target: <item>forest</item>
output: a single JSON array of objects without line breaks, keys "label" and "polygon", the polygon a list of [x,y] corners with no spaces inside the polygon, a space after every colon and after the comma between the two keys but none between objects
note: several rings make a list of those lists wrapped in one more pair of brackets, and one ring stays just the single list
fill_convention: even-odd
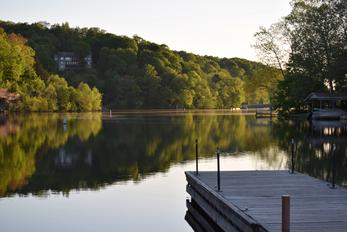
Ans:
[{"label": "forest", "polygon": [[12,33],[7,35],[0,27],[0,88],[5,89],[20,96],[19,100],[6,104],[7,110],[14,111],[93,111],[101,109],[101,93],[94,87],[91,89],[86,83],[80,82],[76,88],[69,86],[65,79],[55,74],[49,74],[46,70],[44,75],[39,75],[35,67],[35,52],[31,47],[26,45],[27,40],[20,35]]},{"label": "forest", "polygon": [[[312,92],[346,93],[347,87],[347,2],[340,0],[293,0],[291,13],[267,28],[261,27],[255,34],[255,47],[263,63],[254,62],[239,58],[223,58],[197,55],[183,51],[174,51],[164,44],[155,44],[136,35],[132,37],[114,35],[98,28],[71,28],[68,23],[50,25],[44,22],[39,22],[31,24],[0,21],[0,27],[5,31],[1,32],[0,75],[0,87],[22,94],[21,103],[12,104],[11,108],[19,110],[80,111],[101,109],[101,105],[106,108],[142,108],[146,109],[159,108],[185,108],[189,109],[210,108],[226,108],[239,107],[243,104],[270,103],[282,114],[303,111],[305,97]],[[90,54],[92,58],[91,68],[70,69],[60,72],[54,57],[58,52],[72,52],[82,60]]]},{"label": "forest", "polygon": [[278,86],[273,95],[272,103],[281,113],[286,114],[293,112],[299,112],[303,111],[305,97],[312,92],[341,93],[346,93],[347,89],[347,2],[344,0],[293,0],[291,3],[292,9],[290,14],[273,24],[268,28],[262,27],[255,35],[256,42],[254,46],[257,50],[264,63],[277,68],[282,72],[283,79],[278,82]]},{"label": "forest", "polygon": [[[71,28],[68,23],[49,25],[45,21],[31,24],[25,23],[16,23],[0,21],[0,26],[10,35],[14,33],[26,39],[28,44],[35,52],[35,69],[38,75],[44,80],[51,80],[50,75],[58,75],[64,78],[58,80],[65,81],[67,85],[80,89],[81,83],[85,83],[92,88],[101,92],[103,106],[107,108],[142,108],[146,109],[155,108],[185,108],[189,109],[204,108],[224,108],[239,107],[244,103],[269,103],[277,87],[277,82],[283,78],[279,69],[260,63],[238,58],[221,58],[209,56],[202,56],[182,51],[172,51],[167,45],[152,43],[136,35],[132,37],[114,35],[98,28]],[[89,54],[92,58],[92,68],[69,69],[59,72],[54,56],[59,52],[74,52],[81,60]]]}]

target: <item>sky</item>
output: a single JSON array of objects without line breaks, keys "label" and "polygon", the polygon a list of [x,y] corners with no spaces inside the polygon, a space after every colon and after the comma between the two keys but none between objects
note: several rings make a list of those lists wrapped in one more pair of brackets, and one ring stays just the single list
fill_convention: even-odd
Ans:
[{"label": "sky", "polygon": [[46,0],[0,0],[0,20],[19,22],[31,22],[45,21],[53,24],[67,22],[73,27],[98,27],[116,35],[125,35],[131,37],[135,34],[145,39],[155,43],[168,45],[171,49],[188,51],[197,54],[231,58],[238,57],[253,60],[259,60],[255,51],[251,46],[254,42],[254,34],[262,26],[266,27],[276,22],[290,12],[290,0],[158,0],[60,0],[56,1]]}]

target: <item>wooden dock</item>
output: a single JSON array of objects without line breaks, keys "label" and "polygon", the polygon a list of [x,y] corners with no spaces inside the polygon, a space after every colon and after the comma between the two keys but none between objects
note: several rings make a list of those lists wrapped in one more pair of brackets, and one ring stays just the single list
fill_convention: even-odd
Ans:
[{"label": "wooden dock", "polygon": [[199,172],[199,175],[195,175],[195,172],[186,172],[187,183],[187,191],[191,196],[191,201],[187,201],[188,211],[186,218],[190,223],[194,229],[202,231],[243,231],[281,231],[282,210],[281,199],[282,195],[290,195],[290,231],[327,231],[331,232],[340,231],[347,231],[347,189],[337,186],[333,189],[329,183],[297,172],[291,174],[287,171],[229,171],[225,172],[221,172],[221,192],[216,191],[217,179],[217,172]]},{"label": "wooden dock", "polygon": [[271,110],[256,110],[256,118],[270,118],[275,117],[279,114]]}]

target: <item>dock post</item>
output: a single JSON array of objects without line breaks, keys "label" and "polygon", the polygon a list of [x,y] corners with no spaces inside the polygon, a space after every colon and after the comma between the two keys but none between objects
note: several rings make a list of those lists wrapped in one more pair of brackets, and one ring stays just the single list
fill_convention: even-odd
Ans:
[{"label": "dock post", "polygon": [[337,145],[333,144],[332,149],[332,187],[330,187],[334,189],[335,187],[336,171],[336,159],[335,154],[336,146]]},{"label": "dock post", "polygon": [[220,151],[218,147],[217,149],[217,190],[219,193],[220,189]]},{"label": "dock post", "polygon": [[291,143],[291,174],[294,174],[294,151],[295,153],[294,148],[295,150],[294,145],[294,138],[292,138]]},{"label": "dock post", "polygon": [[283,195],[282,198],[282,232],[289,232],[290,230],[290,196],[288,195]]},{"label": "dock post", "polygon": [[200,174],[198,172],[198,157],[199,159],[198,154],[198,139],[195,140],[195,144],[196,158],[196,175]]}]

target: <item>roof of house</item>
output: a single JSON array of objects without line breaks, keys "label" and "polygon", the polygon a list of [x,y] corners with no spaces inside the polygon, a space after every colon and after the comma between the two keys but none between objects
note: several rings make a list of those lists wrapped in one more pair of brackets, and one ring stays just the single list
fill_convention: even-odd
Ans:
[{"label": "roof of house", "polygon": [[20,95],[16,93],[12,93],[8,91],[8,90],[4,88],[0,88],[0,99],[4,100],[9,101],[17,100],[20,96]]},{"label": "roof of house", "polygon": [[[73,52],[67,52],[63,51],[65,52],[57,52],[56,55],[58,57],[77,57],[77,55]],[[89,54],[85,57],[88,58],[86,57],[90,58],[91,56],[91,54]]]},{"label": "roof of house", "polygon": [[347,94],[345,93],[317,93],[313,92],[307,96],[304,101],[307,102],[309,102],[315,100],[322,100],[320,101],[327,100],[335,101],[340,100],[347,100]]},{"label": "roof of house", "polygon": [[75,57],[75,53],[71,52],[57,52],[56,55],[60,57]]}]

